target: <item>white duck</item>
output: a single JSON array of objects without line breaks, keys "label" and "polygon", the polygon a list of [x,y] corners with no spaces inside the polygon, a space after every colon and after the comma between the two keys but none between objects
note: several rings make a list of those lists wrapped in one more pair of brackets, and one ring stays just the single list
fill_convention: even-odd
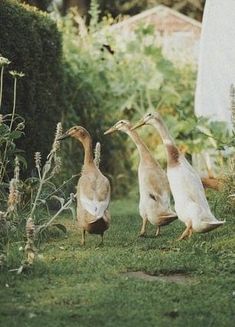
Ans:
[{"label": "white duck", "polygon": [[132,126],[128,120],[120,120],[112,127],[103,134],[109,134],[117,131],[121,131],[129,135],[135,144],[138,150],[140,159],[138,169],[139,191],[140,195],[139,206],[139,211],[143,221],[142,227],[140,232],[140,236],[144,235],[146,231],[146,225],[148,220],[152,224],[157,226],[156,237],[160,232],[160,227],[168,224],[177,219],[177,215],[170,209],[170,191],[168,181],[165,173],[158,163],[153,157],[143,141],[135,131],[131,130]]},{"label": "white duck", "polygon": [[193,232],[208,232],[224,224],[225,221],[220,221],[215,218],[211,211],[207,201],[200,177],[176,146],[174,141],[169,132],[160,115],[157,113],[148,113],[132,128],[135,129],[143,125],[153,125],[159,133],[165,146],[167,153],[167,175],[175,203],[175,209],[179,219],[186,225],[186,228],[179,239],[181,240],[192,235]]},{"label": "white duck", "polygon": [[60,137],[60,140],[70,137],[75,138],[81,142],[85,151],[83,170],[82,168],[81,176],[78,181],[77,188],[77,217],[79,226],[82,230],[82,237],[81,244],[85,245],[85,235],[86,231],[91,234],[100,234],[102,238],[102,244],[103,242],[103,233],[108,229],[110,221],[110,216],[108,208],[110,200],[110,184],[108,180],[101,172],[98,166],[97,162],[99,162],[98,158],[93,158],[92,140],[90,135],[86,129],[80,126],[76,126],[69,129],[65,134]]}]

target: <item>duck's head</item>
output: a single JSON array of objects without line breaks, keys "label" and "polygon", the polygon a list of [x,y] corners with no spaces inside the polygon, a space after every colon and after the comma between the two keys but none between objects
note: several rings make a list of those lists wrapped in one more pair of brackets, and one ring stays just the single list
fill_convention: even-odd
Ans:
[{"label": "duck's head", "polygon": [[121,131],[126,133],[131,130],[131,126],[132,127],[129,121],[125,120],[121,120],[119,121],[106,131],[105,130],[104,135],[110,134],[115,132],[117,131]]},{"label": "duck's head", "polygon": [[87,136],[88,138],[89,134],[87,130],[81,126],[75,126],[66,131],[60,138],[59,136],[58,140],[63,140],[69,137],[72,137],[77,139],[81,141],[83,141]]},{"label": "duck's head", "polygon": [[131,130],[137,129],[138,128],[144,125],[151,125],[155,122],[160,120],[160,115],[156,112],[152,112],[154,113],[148,113],[144,115],[142,119],[141,119],[133,126]]}]

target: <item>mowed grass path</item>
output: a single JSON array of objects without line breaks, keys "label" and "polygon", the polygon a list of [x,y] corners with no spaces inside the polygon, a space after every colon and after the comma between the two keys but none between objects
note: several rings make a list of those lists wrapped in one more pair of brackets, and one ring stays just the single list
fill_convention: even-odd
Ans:
[{"label": "mowed grass path", "polygon": [[[225,217],[218,217],[227,219],[226,225],[208,234],[196,234],[189,240],[179,242],[175,240],[180,234],[184,228],[183,224],[177,221],[162,229],[162,234],[159,238],[154,237],[155,227],[148,225],[148,238],[138,238],[141,221],[138,212],[136,201],[127,199],[120,201],[115,201],[112,205],[112,226],[105,236],[105,246],[96,248],[100,241],[99,236],[88,236],[86,246],[80,247],[80,233],[71,219],[67,218],[62,219],[68,229],[67,239],[62,234],[44,244],[42,249],[43,259],[36,263],[32,271],[18,275],[14,273],[1,272],[0,325],[6,327],[23,326],[54,327],[59,326],[110,327],[144,326],[152,327],[171,326],[208,327],[212,326],[225,327],[233,326],[235,319],[234,254],[235,242],[234,233],[235,229],[232,215]],[[126,276],[124,273],[130,271],[143,271],[153,275],[183,273],[192,278],[185,284],[178,284],[173,282],[149,281]]]}]

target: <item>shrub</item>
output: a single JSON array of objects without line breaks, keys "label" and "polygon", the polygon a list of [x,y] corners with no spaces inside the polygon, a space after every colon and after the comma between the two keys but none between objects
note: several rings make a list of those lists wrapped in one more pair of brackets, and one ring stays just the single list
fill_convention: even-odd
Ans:
[{"label": "shrub", "polygon": [[[67,128],[74,124],[81,124],[89,130],[94,138],[94,141],[99,140],[102,145],[102,167],[112,178],[113,189],[114,193],[124,195],[137,179],[131,179],[136,174],[137,164],[136,150],[131,141],[123,134],[117,133],[113,136],[103,136],[103,132],[119,119],[125,118],[132,119],[137,119],[149,109],[155,108],[162,102],[165,116],[171,119],[170,123],[173,127],[182,117],[189,116],[189,124],[196,121],[193,115],[194,74],[191,69],[179,70],[169,61],[164,58],[160,48],[153,42],[154,32],[151,26],[145,28],[140,27],[130,40],[124,41],[120,35],[111,32],[103,22],[97,24],[97,16],[92,13],[89,31],[79,17],[73,12],[59,22],[63,37],[65,69],[65,80],[66,108],[63,125]],[[65,174],[76,173],[79,169],[78,162],[82,163],[82,159],[79,159],[79,145],[71,140],[69,146],[64,147],[64,154]],[[181,125],[182,129],[177,129],[176,134],[181,133],[181,139],[185,139],[183,131],[186,127]],[[155,142],[150,142],[152,147],[156,146],[156,132],[153,138]],[[103,44],[109,44],[113,51],[109,51]],[[79,28],[75,25],[79,22]],[[191,140],[187,136],[188,143]]]},{"label": "shrub", "polygon": [[[133,184],[136,179],[131,179],[137,168],[138,155],[135,147],[129,139],[127,140],[123,134],[104,137],[102,132],[109,127],[119,119],[126,118],[134,121],[150,110],[159,110],[164,118],[180,149],[191,158],[192,154],[199,153],[205,149],[217,148],[218,144],[215,138],[226,140],[226,128],[222,122],[210,123],[204,118],[197,119],[194,114],[195,67],[178,65],[173,63],[166,59],[157,43],[153,26],[138,26],[127,39],[120,31],[110,28],[109,17],[104,17],[103,21],[98,23],[98,9],[93,0],[93,10],[89,11],[92,16],[88,30],[81,18],[72,10],[68,16],[60,20],[60,27],[63,37],[65,67],[66,109],[63,119],[67,128],[76,123],[86,127],[94,137],[95,141],[100,139],[103,149],[102,154],[104,169],[112,178],[115,192],[125,195],[130,185],[133,189]],[[79,145],[72,141],[64,150],[65,156],[65,172],[70,174],[78,171],[79,153]],[[161,141],[151,129],[142,129],[140,131],[150,148],[159,160],[165,161],[165,152]]]},{"label": "shrub", "polygon": [[[0,2],[0,40],[1,38],[0,53],[7,58],[13,63],[8,68],[24,72],[25,76],[19,87],[17,102],[17,113],[26,119],[25,137],[19,140],[18,145],[24,150],[29,170],[33,167],[33,153],[38,150],[44,155],[49,151],[50,147],[48,140],[53,138],[54,128],[61,115],[63,96],[63,88],[61,68],[62,57],[61,38],[55,23],[47,15],[40,12],[29,6],[24,6],[14,1],[4,0]],[[11,112],[12,104],[12,80],[9,75],[4,84],[3,112],[7,113]]]}]

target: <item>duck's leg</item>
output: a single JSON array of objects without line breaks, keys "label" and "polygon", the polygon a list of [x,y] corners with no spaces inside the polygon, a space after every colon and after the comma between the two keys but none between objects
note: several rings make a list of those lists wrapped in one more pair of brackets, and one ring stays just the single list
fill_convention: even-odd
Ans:
[{"label": "duck's leg", "polygon": [[82,229],[82,233],[81,244],[83,247],[85,244],[85,233],[86,233],[85,229]]},{"label": "duck's leg", "polygon": [[183,233],[182,234],[177,240],[180,240],[178,241],[185,239],[186,237],[190,237],[192,233],[191,231],[192,229],[192,225],[191,220],[187,225],[187,226]]},{"label": "duck's leg", "polygon": [[157,228],[155,236],[159,236],[160,234],[160,226],[157,226]]},{"label": "duck's leg", "polygon": [[104,245],[104,233],[102,233],[101,236],[101,240],[100,245]]},{"label": "duck's leg", "polygon": [[143,218],[143,222],[141,230],[139,235],[140,237],[144,236],[146,232],[146,228],[147,222],[148,220],[146,216],[145,217],[141,217]]},{"label": "duck's leg", "polygon": [[98,248],[104,245],[104,233],[99,235],[101,235],[101,242],[97,245],[96,249],[100,249]]},{"label": "duck's leg", "polygon": [[193,231],[192,226],[189,231],[189,234],[188,236],[190,239],[193,233]]}]

